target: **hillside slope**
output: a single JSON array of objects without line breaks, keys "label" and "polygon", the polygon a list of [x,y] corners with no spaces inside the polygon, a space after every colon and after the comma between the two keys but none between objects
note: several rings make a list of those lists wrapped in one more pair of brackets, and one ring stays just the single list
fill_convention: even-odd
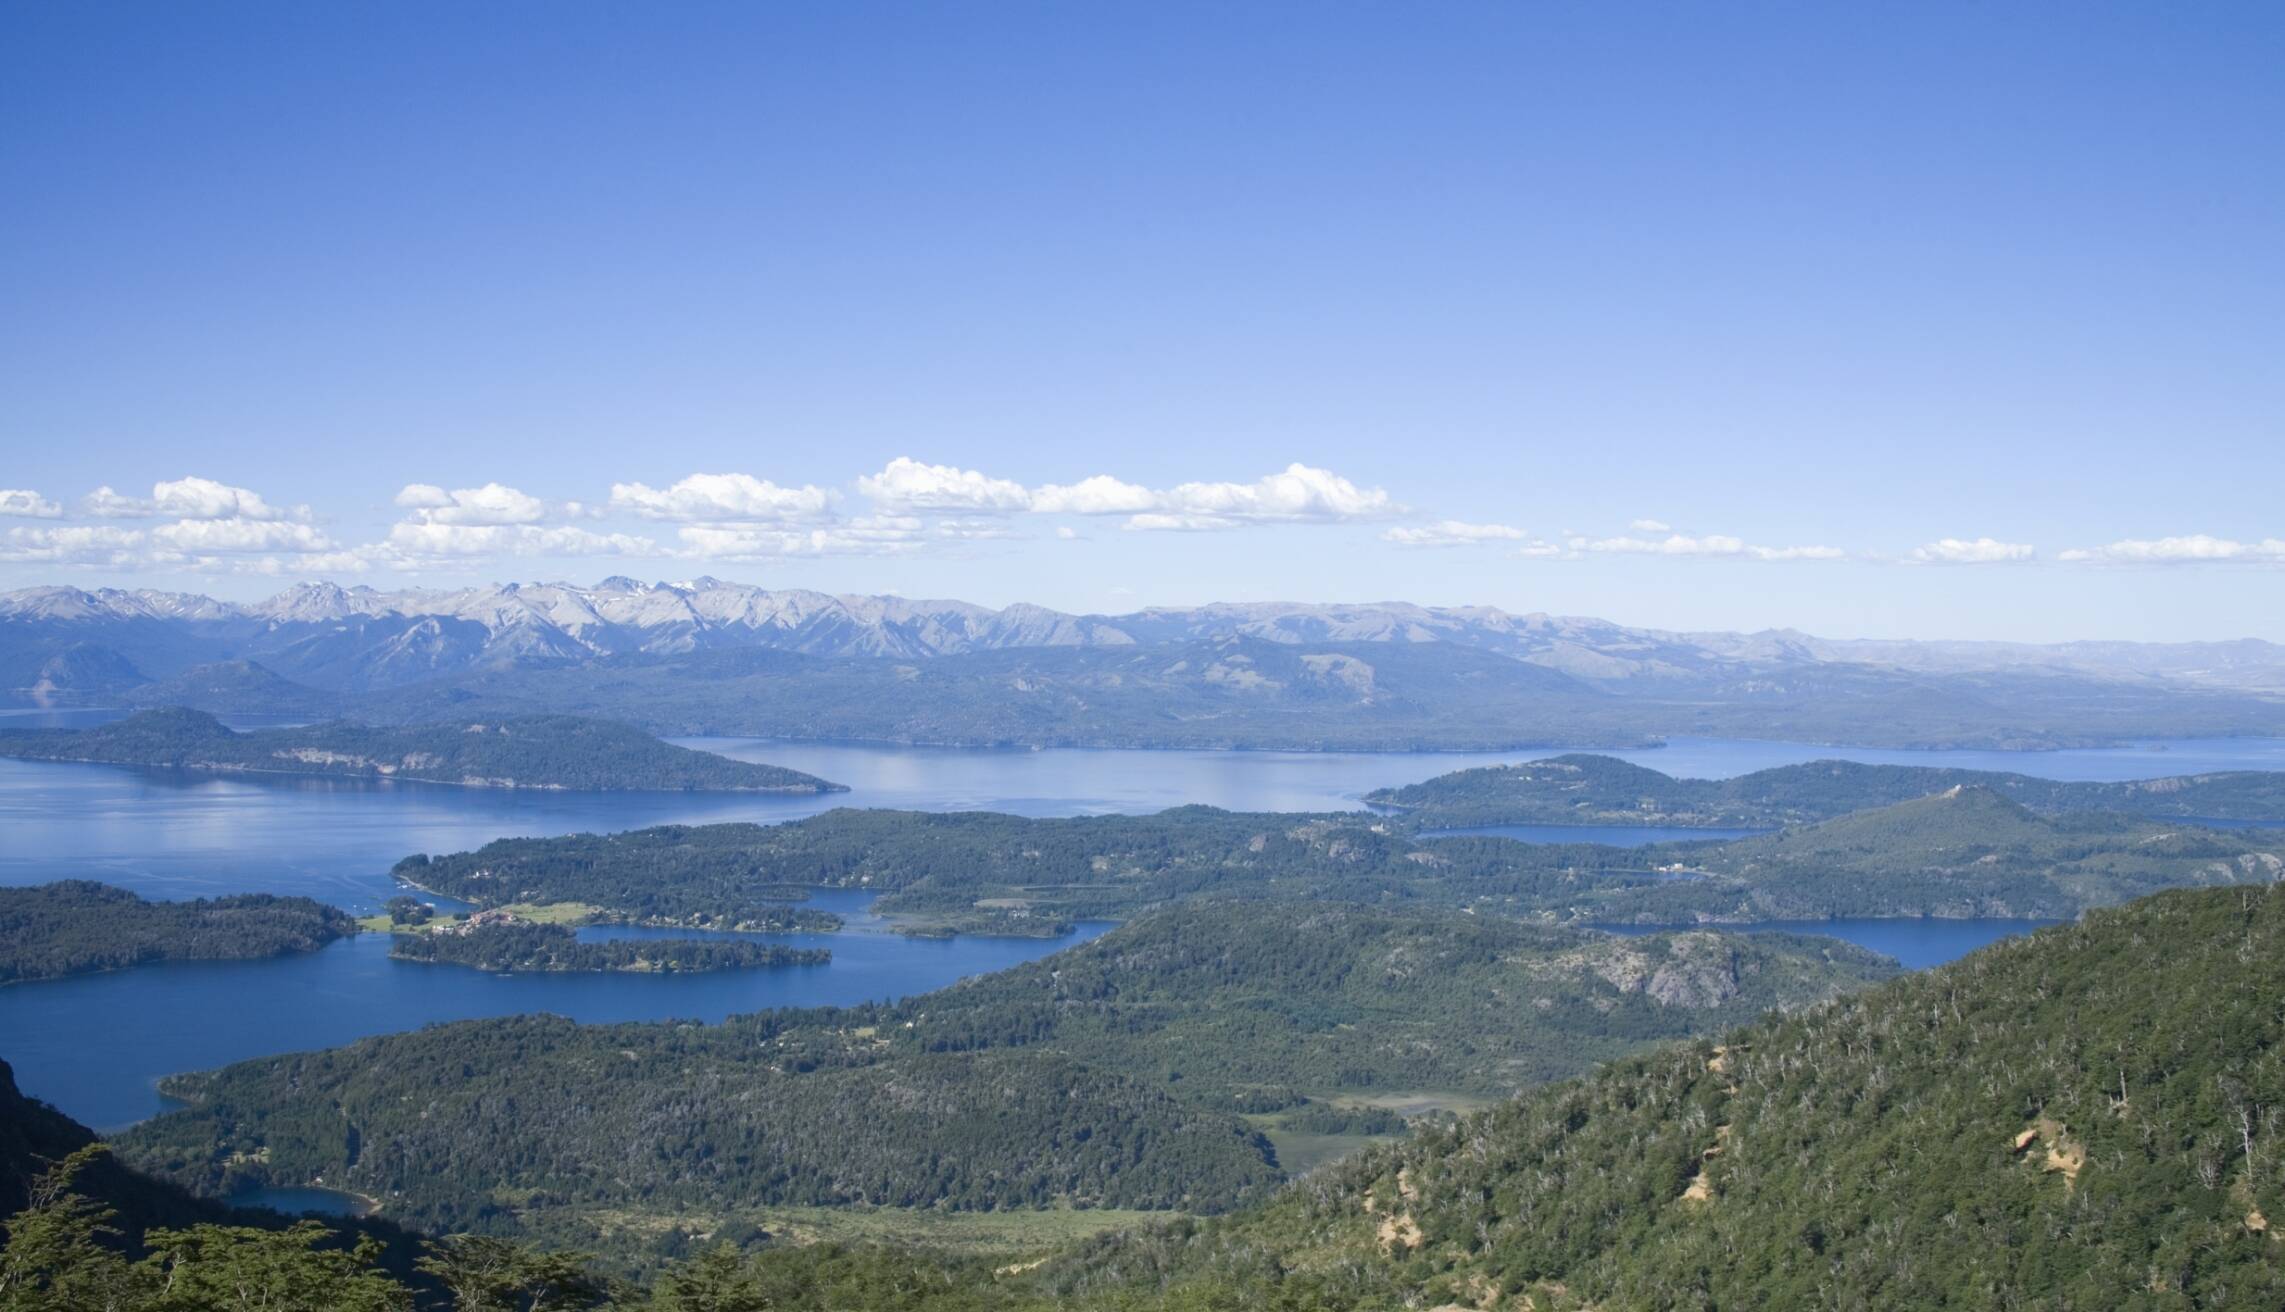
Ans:
[{"label": "hillside slope", "polygon": [[251,1180],[325,1179],[390,1201],[391,1214],[439,1228],[521,1229],[581,1244],[626,1245],[610,1222],[663,1214],[730,1224],[767,1205],[851,1205],[951,1210],[1094,1206],[1215,1211],[1262,1195],[1283,1175],[1246,1113],[1288,1112],[1310,1095],[1452,1091],[1499,1095],[1668,1038],[1710,1032],[1770,1008],[1804,1006],[1893,974],[1893,962],[1829,941],[1688,933],[1633,940],[1465,916],[1276,905],[1175,910],[1128,925],[1075,950],[889,1006],[774,1012],[713,1025],[578,1026],[548,1017],[444,1025],[316,1053],[261,1059],[167,1084],[189,1107],[137,1126],[120,1140],[134,1161],[170,1179],[214,1193]]},{"label": "hillside slope", "polygon": [[1737,841],[1675,852],[1702,877],[1678,880],[1654,891],[1615,893],[1612,906],[1657,906],[1648,919],[1667,924],[1686,909],[1692,919],[1777,920],[1859,916],[2066,918],[2090,907],[2115,904],[2167,888],[2204,885],[2267,884],[2285,876],[2285,832],[2217,829],[2094,813],[2040,815],[1988,789],[1958,786],[1944,793]]},{"label": "hillside slope", "polygon": [[1932,795],[1961,786],[1987,789],[2038,811],[2097,811],[2171,818],[2285,822],[2285,772],[2238,771],[2121,782],[2060,781],[2007,772],[1825,761],[1771,768],[1725,779],[1684,779],[1604,755],[1571,754],[1521,764],[1456,771],[1410,785],[1373,791],[1365,799],[1374,805],[1401,808],[1419,823],[1442,826],[1513,825],[1644,825],[1721,828],[1773,827],[1812,822]]},{"label": "hillside slope", "polygon": [[559,715],[537,715],[490,721],[469,717],[411,727],[377,728],[342,722],[287,729],[234,732],[207,713],[177,707],[146,711],[89,730],[0,730],[0,757],[230,772],[305,774],[397,779],[488,787],[598,790],[842,792],[841,786],[789,769],[736,760],[667,743],[619,723]]},{"label": "hillside slope", "polygon": [[1218,1223],[1106,1240],[1060,1263],[1048,1288],[1071,1305],[1127,1307],[1142,1292],[1177,1306],[1584,1308],[2245,1308],[2285,1306],[2285,962],[2285,888],[2168,892],[1796,1015],[1624,1062],[1314,1176],[1263,1210]]}]

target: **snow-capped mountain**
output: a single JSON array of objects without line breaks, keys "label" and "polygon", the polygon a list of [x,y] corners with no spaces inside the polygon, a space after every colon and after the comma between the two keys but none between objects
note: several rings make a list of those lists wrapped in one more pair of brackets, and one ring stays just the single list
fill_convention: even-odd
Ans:
[{"label": "snow-capped mountain", "polygon": [[[995,609],[964,602],[767,589],[706,578],[670,584],[611,577],[594,584],[512,583],[451,590],[386,590],[313,581],[252,604],[163,591],[40,587],[0,594],[0,683],[68,698],[72,671],[113,686],[128,668],[159,680],[217,661],[252,660],[293,681],[325,689],[370,691],[475,671],[579,664],[605,657],[756,647],[820,656],[916,659],[1023,648],[1127,646],[1237,636],[1288,644],[1452,643],[1542,666],[1601,687],[1736,690],[1754,682],[1814,677],[1818,670],[1873,667],[1902,672],[2046,671],[2113,679],[2154,680],[2258,691],[2285,689],[2285,648],[2265,642],[2190,644],[2077,643],[2054,646],[1994,643],[1834,641],[1794,632],[1687,633],[1631,628],[1596,619],[1399,603],[1345,604],[1244,603],[1153,609],[1117,616],[1075,615],[1024,604]],[[50,664],[67,647],[77,653],[61,667]]]}]

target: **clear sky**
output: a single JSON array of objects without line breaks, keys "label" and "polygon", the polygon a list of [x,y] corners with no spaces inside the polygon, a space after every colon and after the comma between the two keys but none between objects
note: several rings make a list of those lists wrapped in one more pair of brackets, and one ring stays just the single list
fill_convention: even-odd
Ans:
[{"label": "clear sky", "polygon": [[515,578],[696,577],[1102,610],[1210,600],[1412,600],[1585,614],[1676,628],[1799,627],[1836,636],[2285,637],[2285,4],[1074,4],[0,3],[0,26],[0,587],[65,581],[259,595],[306,576],[398,586]]}]

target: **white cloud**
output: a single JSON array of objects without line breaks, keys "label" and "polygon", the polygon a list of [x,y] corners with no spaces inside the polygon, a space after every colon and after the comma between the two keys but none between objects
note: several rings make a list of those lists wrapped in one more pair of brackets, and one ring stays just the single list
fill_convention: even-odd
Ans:
[{"label": "white cloud", "polygon": [[805,528],[738,525],[690,525],[677,530],[686,556],[708,560],[747,561],[826,556],[876,556],[906,554],[924,545],[928,535],[921,519],[901,516],[859,518],[829,525]]},{"label": "white cloud", "polygon": [[82,508],[87,514],[102,518],[143,518],[158,514],[155,504],[149,500],[123,495],[107,485],[99,487],[82,499]]},{"label": "white cloud", "polygon": [[830,510],[834,497],[828,490],[808,485],[789,489],[742,473],[694,474],[662,490],[638,482],[614,484],[610,495],[610,507],[651,519],[687,522],[771,522],[822,517]]},{"label": "white cloud", "polygon": [[1159,495],[1146,487],[1125,482],[1107,475],[1096,475],[1069,485],[1046,485],[1032,494],[1031,509],[1041,513],[1064,513],[1084,515],[1135,514],[1150,511],[1159,504]]},{"label": "white cloud", "polygon": [[1160,496],[1160,509],[1179,516],[1224,520],[1233,523],[1336,521],[1382,517],[1404,511],[1381,489],[1361,489],[1349,480],[1330,471],[1295,463],[1282,472],[1245,484],[1223,482],[1182,484]]},{"label": "white cloud", "polygon": [[42,496],[35,491],[22,489],[0,489],[0,516],[52,519],[62,517],[62,507],[57,503]]},{"label": "white cloud", "polygon": [[416,509],[430,509],[447,508],[454,504],[452,494],[440,486],[414,483],[406,485],[395,496],[394,503],[401,507]]},{"label": "white cloud", "polygon": [[858,487],[863,494],[887,511],[908,513],[916,510],[979,513],[1010,513],[1032,509],[1032,493],[1019,483],[945,465],[930,465],[901,456],[890,461],[879,473],[858,478]]},{"label": "white cloud", "polygon": [[1909,563],[1926,564],[1995,564],[2028,562],[2036,556],[2035,548],[2029,544],[2003,542],[1989,537],[1973,539],[1944,538],[1916,548],[1907,558]]},{"label": "white cloud", "polygon": [[464,524],[410,520],[393,525],[386,543],[386,550],[413,559],[456,558],[494,555],[573,557],[598,556],[647,556],[661,554],[657,543],[651,539],[623,534],[601,534],[573,527],[543,527],[527,524]]},{"label": "white cloud", "polygon": [[203,478],[187,477],[179,480],[157,483],[153,489],[150,513],[156,516],[209,520],[239,519],[264,521],[309,518],[307,506],[289,511],[271,506],[256,492]]},{"label": "white cloud", "polygon": [[1407,547],[1438,547],[1481,544],[1500,541],[1522,541],[1528,536],[1522,529],[1500,524],[1478,524],[1447,520],[1424,526],[1396,526],[1383,531],[1382,540]]},{"label": "white cloud", "polygon": [[1003,522],[987,519],[949,519],[936,521],[929,530],[929,536],[942,541],[977,541],[1013,539],[1028,536],[1013,530]]},{"label": "white cloud", "polygon": [[546,507],[540,499],[493,481],[477,488],[446,490],[435,485],[409,484],[396,495],[396,504],[414,510],[413,522],[444,525],[491,526],[534,524],[546,517]]},{"label": "white cloud", "polygon": [[307,524],[246,519],[188,519],[150,529],[150,540],[161,547],[187,555],[283,552],[297,553],[334,551],[338,546],[323,533]]},{"label": "white cloud", "polygon": [[1133,515],[1121,527],[1131,531],[1160,532],[1198,532],[1221,531],[1241,526],[1242,521],[1220,516],[1149,513]]},{"label": "white cloud", "polygon": [[1406,511],[1383,490],[1362,488],[1334,472],[1297,463],[1252,482],[1192,482],[1157,490],[1104,475],[1035,488],[975,471],[898,457],[877,474],[859,478],[859,490],[886,512],[939,511],[972,515],[1029,513],[1127,517],[1126,528],[1144,531],[1205,531],[1275,523],[1330,523],[1389,517]]},{"label": "white cloud", "polygon": [[155,484],[149,499],[124,495],[107,485],[99,487],[81,501],[83,512],[98,518],[150,518],[165,517],[200,520],[254,520],[259,521],[308,520],[311,514],[307,505],[289,509],[273,506],[252,490],[193,476]]},{"label": "white cloud", "polygon": [[12,527],[0,541],[0,561],[16,563],[99,564],[130,568],[141,563],[140,554],[146,535],[140,530],[98,526]]},{"label": "white cloud", "polygon": [[1055,530],[1055,537],[1059,540],[1069,541],[1082,539],[1082,535],[1074,528],[1068,525],[1058,525]]},{"label": "white cloud", "polygon": [[1642,533],[1659,534],[1665,534],[1673,532],[1671,524],[1655,519],[1649,518],[1642,518],[1631,521],[1630,528],[1634,531]]},{"label": "white cloud", "polygon": [[372,568],[374,552],[370,548],[322,553],[281,556],[257,556],[192,562],[192,566],[203,572],[221,571],[245,575],[325,577],[363,573]]},{"label": "white cloud", "polygon": [[2270,538],[2257,541],[2241,541],[2200,534],[2152,539],[2126,539],[2096,548],[2074,549],[2061,553],[2060,559],[2074,563],[2123,564],[2285,563],[2285,540]]},{"label": "white cloud", "polygon": [[1621,537],[1602,539],[1572,538],[1569,545],[1576,550],[1594,553],[1654,555],[1672,557],[1724,558],[1772,561],[1835,560],[1845,558],[1846,553],[1838,548],[1818,545],[1773,547],[1751,544],[1733,536],[1711,535],[1694,537],[1676,534],[1660,539]]},{"label": "white cloud", "polygon": [[1532,540],[1517,548],[1511,553],[1514,557],[1529,559],[1573,559],[1579,554],[1576,550],[1560,543],[1538,540]]}]

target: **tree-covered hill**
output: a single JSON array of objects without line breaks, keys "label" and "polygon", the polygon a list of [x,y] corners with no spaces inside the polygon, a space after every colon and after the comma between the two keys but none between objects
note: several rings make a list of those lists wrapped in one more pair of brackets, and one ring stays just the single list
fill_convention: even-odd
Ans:
[{"label": "tree-covered hill", "polygon": [[1426,825],[1642,825],[1721,828],[1775,827],[1815,822],[1964,787],[1985,788],[2040,812],[2097,811],[2166,818],[2285,822],[2285,772],[2238,771],[2124,782],[2060,781],[2013,773],[1828,760],[1778,767],[1718,780],[1676,777],[1608,756],[1574,754],[1514,765],[1469,769],[1367,794],[1368,803],[1399,808]]},{"label": "tree-covered hill", "polygon": [[1265,1092],[1345,1093],[1429,1090],[1495,1095],[1574,1073],[1654,1041],[1712,1030],[1775,1008],[1797,1008],[1896,974],[1893,961],[1830,939],[1695,931],[1632,938],[1440,911],[1263,902],[1243,905],[1177,904],[1068,952],[958,984],[899,1009],[914,1027],[890,1026],[898,1044],[943,1051],[1026,1045],[1166,1080],[1179,1096],[1210,1106],[1243,1106]]},{"label": "tree-covered hill", "polygon": [[131,892],[90,881],[73,880],[28,887],[0,888],[0,983],[53,977],[170,960],[261,958],[314,950],[357,931],[356,921],[345,913],[306,898],[251,894],[181,902],[147,901]]},{"label": "tree-covered hill", "polygon": [[[1319,1171],[1242,1212],[1122,1230],[1032,1262],[995,1266],[903,1250],[769,1247],[743,1258],[721,1249],[674,1264],[650,1293],[614,1304],[659,1308],[1138,1312],[1659,1309],[1753,1307],[1871,1309],[2237,1309],[2285,1305],[2285,1041],[2285,887],[2172,891],[1979,952],[1956,963],[1708,1038],[1662,1046]],[[433,1151],[418,1139],[367,1143],[355,1128],[375,1080],[399,1085],[422,1111],[465,1125],[464,1081],[488,1090],[516,1058],[548,1058],[569,1023],[530,1019],[495,1026],[516,1040],[481,1061],[450,1049],[468,1025],[423,1032],[442,1047],[400,1067],[370,1062],[391,1039],[289,1062],[344,1098],[339,1108],[288,1103],[280,1132],[351,1140],[351,1153]],[[607,1088],[639,1078],[674,1101],[672,1073],[714,1079],[700,1054],[634,1044],[581,1071]],[[905,1108],[878,1122],[865,1107],[850,1126],[864,1154],[901,1132]],[[524,1148],[532,1164],[612,1151],[536,1134]],[[500,1190],[495,1214],[557,1202],[543,1191]],[[664,1131],[621,1148],[618,1161],[682,1147]],[[545,1261],[513,1250],[484,1250],[527,1272]],[[0,1145],[35,1120],[0,1116]],[[982,1122],[957,1114],[942,1124],[955,1134]],[[750,1021],[757,1046],[785,1033]],[[612,1038],[667,1027],[615,1027]]]},{"label": "tree-covered hill", "polygon": [[435,1230],[545,1228],[551,1209],[666,1215],[772,1204],[991,1209],[1065,1205],[1219,1210],[1263,1191],[1279,1177],[1266,1142],[1234,1115],[1200,1111],[1153,1085],[1044,1054],[1015,1051],[891,1054],[877,1035],[815,1030],[800,1018],[709,1027],[656,1024],[584,1027],[546,1016],[441,1025],[316,1053],[261,1059],[166,1086],[193,1106],[135,1127],[118,1140],[133,1162],[209,1194],[254,1180],[323,1178],[386,1200],[392,1215]]},{"label": "tree-covered hill", "polygon": [[468,924],[399,932],[390,946],[393,959],[468,967],[491,972],[590,972],[681,973],[826,964],[831,953],[818,949],[796,949],[773,943],[716,939],[649,939],[582,942],[570,926],[517,922],[476,925]]},{"label": "tree-covered hill", "polygon": [[738,923],[785,912],[786,898],[803,885],[879,889],[883,911],[1030,923],[1124,917],[1158,904],[1194,898],[1434,905],[1571,919],[1675,923],[1854,916],[2059,916],[2166,887],[2276,878],[2285,835],[2266,830],[2222,831],[2091,814],[2039,817],[1989,793],[1970,790],[1965,800],[1935,798],[1726,845],[1672,844],[1630,849],[1593,845],[1540,845],[1474,836],[1428,839],[1370,814],[1253,814],[1187,806],[1152,815],[1035,819],[980,812],[947,814],[846,809],[783,825],[668,826],[616,834],[501,840],[469,853],[410,857],[395,868],[404,881],[483,905],[579,901],[614,917],[669,923]]},{"label": "tree-covered hill", "polygon": [[364,1041],[338,1050],[248,1062],[167,1085],[191,1106],[128,1131],[122,1147],[139,1164],[209,1193],[250,1181],[325,1180],[388,1200],[392,1215],[433,1227],[519,1230],[622,1246],[603,1218],[683,1216],[725,1223],[771,1204],[997,1209],[1069,1205],[1216,1211],[1261,1194],[1281,1174],[1245,1111],[1291,1111],[1309,1094],[1435,1090],[1499,1094],[1681,1035],[1702,1034],[1774,1007],[1806,1005],[1892,974],[1893,963],[1828,941],[1691,933],[1630,941],[1474,917],[1265,904],[1236,917],[1200,907],[1149,917],[1070,952],[894,1005],[772,1013],[716,1025],[579,1026],[543,1018],[474,1022]]},{"label": "tree-covered hill", "polygon": [[841,786],[781,767],[743,762],[666,743],[622,724],[558,714],[385,728],[338,722],[300,728],[235,732],[204,712],[176,707],[142,712],[90,730],[0,730],[0,756],[184,769],[387,778],[488,787],[598,790],[828,792]]},{"label": "tree-covered hill", "polygon": [[2172,887],[2271,883],[2285,876],[2285,832],[2226,831],[2097,813],[2042,815],[1981,787],[1958,787],[1937,795],[1728,843],[1668,850],[1698,874],[1654,889],[1624,889],[1597,896],[1591,914],[1654,923],[1697,920],[1777,920],[1861,916],[2063,918]]},{"label": "tree-covered hill", "polygon": [[2173,891],[1974,954],[1955,964],[1707,1041],[1640,1056],[1330,1169],[1242,1217],[1101,1241],[1055,1265],[1041,1299],[1076,1307],[1508,1308],[2269,1308],[2285,1299],[2285,1009],[2285,887]]}]

